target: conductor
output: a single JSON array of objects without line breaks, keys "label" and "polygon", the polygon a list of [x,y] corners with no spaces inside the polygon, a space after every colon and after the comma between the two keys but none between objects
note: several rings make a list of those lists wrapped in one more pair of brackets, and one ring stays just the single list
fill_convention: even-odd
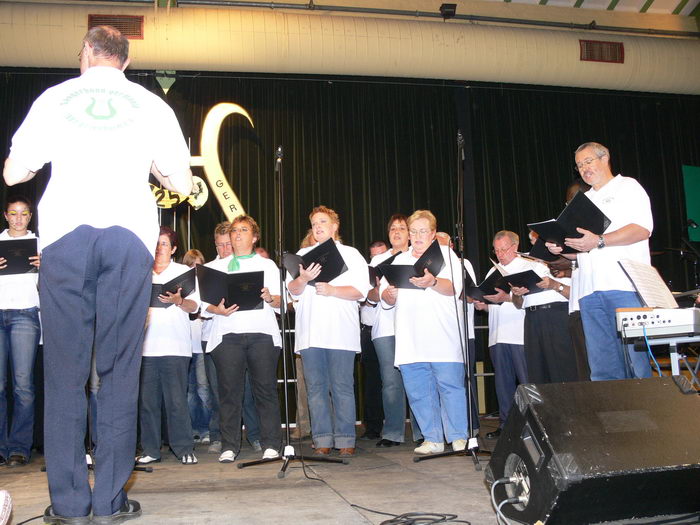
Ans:
[{"label": "conductor", "polygon": [[[124,490],[134,464],[139,373],[145,321],[150,298],[152,258],[159,232],[155,202],[148,185],[149,170],[168,189],[189,195],[192,185],[188,149],[173,111],[158,97],[126,79],[129,42],[119,31],[105,25],[90,29],[83,40],[79,56],[81,75],[46,90],[35,102],[14,137],[3,175],[8,186],[29,181],[44,164],[52,163],[52,175],[39,205],[42,257],[39,286],[44,332],[45,387],[45,454],[51,503],[44,513],[44,523],[97,524],[117,523],[141,515],[140,503],[128,499]],[[84,387],[89,376],[93,345],[100,385],[97,397],[95,468],[94,488],[90,488],[84,449],[87,404]]]}]

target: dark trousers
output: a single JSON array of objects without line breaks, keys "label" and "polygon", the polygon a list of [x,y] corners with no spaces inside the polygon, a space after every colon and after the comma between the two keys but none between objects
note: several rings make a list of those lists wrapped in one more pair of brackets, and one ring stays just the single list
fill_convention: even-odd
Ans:
[{"label": "dark trousers", "polygon": [[141,443],[144,455],[160,459],[162,418],[163,406],[166,414],[168,441],[171,449],[178,458],[193,452],[193,435],[187,401],[188,370],[190,357],[176,356],[153,356],[142,358],[139,401],[139,419],[141,427]]},{"label": "dark trousers", "polygon": [[[45,455],[50,494],[54,512],[63,516],[86,516],[92,510],[95,515],[108,515],[117,511],[126,499],[124,487],[132,472],[136,442],[136,421],[140,366],[145,320],[150,296],[153,256],[133,233],[121,227],[98,229],[83,225],[43,249],[40,277],[40,296],[44,334],[45,396]],[[85,437],[87,414],[86,384],[90,375],[93,346],[100,386],[96,396],[95,482],[91,492],[85,458]]]},{"label": "dark trousers", "polygon": [[382,384],[378,357],[371,339],[371,326],[362,325],[361,334],[361,361],[363,373],[363,387],[364,398],[363,402],[364,416],[363,421],[365,425],[367,433],[381,435],[383,426],[384,415],[383,411],[382,390]]},{"label": "dark trousers", "polygon": [[476,432],[480,427],[477,391],[477,379],[475,375],[476,371],[476,348],[475,339],[468,339],[469,362],[471,366],[471,383],[467,374],[465,372],[465,392],[469,393],[467,389],[470,382],[471,384],[471,409],[469,412],[468,416],[471,422],[471,430]]},{"label": "dark trousers", "polygon": [[528,382],[528,375],[526,362],[523,345],[510,344],[504,343],[497,343],[489,348],[492,362],[494,367],[495,375],[495,385],[499,408],[499,428],[503,427],[513,403],[513,398],[518,384],[523,384]]},{"label": "dark trousers", "polygon": [[575,356],[578,376],[578,381],[590,381],[590,368],[588,362],[588,357],[584,331],[580,311],[574,311],[569,314],[569,329]]},{"label": "dark trousers", "polygon": [[547,383],[576,381],[578,376],[575,355],[573,351],[568,325],[568,302],[556,302],[534,307],[527,308],[524,324],[524,348],[527,365],[528,379],[530,383]]},{"label": "dark trousers", "polygon": [[220,423],[222,450],[233,450],[237,455],[240,450],[241,440],[241,420],[246,370],[249,370],[255,403],[260,420],[262,448],[279,450],[281,443],[281,422],[279,400],[277,389],[277,368],[280,350],[274,347],[270,335],[258,333],[246,333],[242,334],[226,334],[219,345],[210,353],[216,366],[220,406]]}]

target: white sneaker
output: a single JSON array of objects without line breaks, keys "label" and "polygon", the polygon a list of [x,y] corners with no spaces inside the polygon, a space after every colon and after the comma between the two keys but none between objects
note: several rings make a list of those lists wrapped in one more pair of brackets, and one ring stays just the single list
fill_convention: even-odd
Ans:
[{"label": "white sneaker", "polygon": [[198,463],[198,461],[194,453],[189,453],[191,454],[186,454],[181,457],[181,463],[184,465],[193,465]]},{"label": "white sneaker", "polygon": [[201,443],[205,445],[209,445],[210,443],[210,437],[209,433],[208,433],[201,437]]},{"label": "white sneaker", "polygon": [[276,450],[271,448],[267,448],[264,452],[262,458],[263,459],[274,459],[279,457],[279,452]]},{"label": "white sneaker", "polygon": [[220,454],[222,450],[222,445],[221,441],[212,441],[208,448],[208,453],[216,454]]},{"label": "white sneaker", "polygon": [[254,451],[259,452],[263,451],[262,450],[262,447],[260,441],[258,440],[256,440],[252,442],[251,445]]},{"label": "white sneaker", "polygon": [[5,490],[0,490],[0,524],[5,524],[9,522],[10,517],[12,510],[12,499],[9,492]]},{"label": "white sneaker", "polygon": [[444,451],[444,443],[437,443],[426,441],[424,441],[423,444],[413,450],[415,453],[421,455],[425,455],[437,453],[440,453]]},{"label": "white sneaker", "polygon": [[219,460],[217,460],[221,463],[230,463],[234,462],[236,455],[233,450],[226,450],[219,456]]},{"label": "white sneaker", "polygon": [[464,451],[466,447],[467,443],[467,439],[457,439],[452,442],[452,445],[453,451],[457,452]]},{"label": "white sneaker", "polygon": [[156,463],[161,461],[161,459],[159,458],[155,458],[148,455],[142,455],[144,456],[140,456],[136,457],[136,463],[140,465],[144,465],[156,462]]}]

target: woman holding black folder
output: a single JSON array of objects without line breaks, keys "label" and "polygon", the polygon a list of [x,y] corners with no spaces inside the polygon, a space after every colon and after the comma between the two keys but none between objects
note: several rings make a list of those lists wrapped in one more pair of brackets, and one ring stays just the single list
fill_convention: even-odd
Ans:
[{"label": "woman holding black folder", "polygon": [[355,452],[355,404],[353,375],[355,355],[361,351],[358,301],[363,301],[371,288],[366,261],[356,249],[342,244],[338,239],[339,217],[335,211],[324,206],[315,207],[309,216],[315,245],[300,250],[297,254],[303,256],[329,239],[333,239],[347,269],[327,282],[315,282],[321,273],[322,266],[313,262],[305,268],[299,264],[299,276],[292,280],[288,275],[288,290],[297,299],[295,323],[295,353],[301,353],[306,384],[312,431],[316,455],[327,456],[333,448],[339,449],[341,457],[352,457]]},{"label": "woman holding black folder", "polygon": [[277,368],[281,345],[281,337],[274,310],[280,306],[280,273],[274,262],[257,254],[254,248],[260,237],[260,228],[252,217],[245,215],[235,218],[230,228],[230,236],[233,252],[230,256],[212,261],[208,267],[223,273],[261,272],[263,285],[257,304],[245,307],[235,304],[235,296],[228,298],[233,304],[226,308],[226,297],[222,297],[218,304],[202,303],[202,307],[213,316],[211,330],[205,352],[210,352],[216,367],[220,407],[220,424],[222,452],[218,460],[222,463],[232,463],[240,451],[242,410],[246,370],[249,371],[256,408],[259,416],[263,459],[273,459],[278,457],[281,444],[281,422],[279,402],[277,391]]},{"label": "woman holding black folder", "polygon": [[[167,421],[169,444],[174,453],[184,465],[197,464],[197,459],[193,452],[194,444],[187,400],[188,370],[192,354],[189,315],[199,309],[199,293],[196,288],[187,298],[181,296],[179,289],[176,293],[166,292],[157,298],[158,307],[151,306],[147,316],[141,367],[139,406],[142,454],[135,459],[138,465],[161,461],[161,408],[164,404]],[[153,284],[164,284],[190,270],[187,266],[171,261],[177,247],[177,234],[169,227],[161,225],[153,269]]]},{"label": "woman holding black folder", "polygon": [[[0,465],[21,466],[29,461],[34,429],[34,392],[33,369],[40,337],[39,298],[37,287],[38,273],[26,273],[31,266],[39,267],[39,256],[33,255],[25,261],[26,268],[20,273],[1,272],[8,267],[8,261],[0,255]],[[32,216],[30,201],[24,197],[16,196],[8,199],[3,213],[9,227],[0,234],[0,241],[10,241],[35,239],[35,235],[27,229]],[[14,404],[11,425],[8,416],[5,383],[13,385]],[[6,381],[9,371],[12,378],[12,382]]]},{"label": "woman holding black folder", "polygon": [[[422,276],[409,278],[414,288],[397,288],[390,285],[384,277],[380,286],[382,307],[395,309],[395,364],[400,369],[411,408],[424,437],[424,443],[415,449],[416,454],[429,454],[443,452],[445,439],[451,443],[454,451],[464,450],[467,443],[467,413],[464,368],[465,350],[463,346],[464,322],[461,300],[457,299],[462,292],[461,264],[455,253],[446,246],[440,246],[445,265],[435,276],[426,268]],[[408,218],[410,249],[394,258],[393,265],[414,265],[435,240],[437,227],[435,216],[428,210],[417,210]]]}]

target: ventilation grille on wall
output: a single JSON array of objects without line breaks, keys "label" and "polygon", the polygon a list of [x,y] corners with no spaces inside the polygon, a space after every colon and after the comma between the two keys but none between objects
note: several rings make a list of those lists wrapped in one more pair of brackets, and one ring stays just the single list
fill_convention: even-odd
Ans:
[{"label": "ventilation grille on wall", "polygon": [[125,36],[130,39],[143,39],[143,28],[144,16],[119,15],[99,14],[88,14],[88,29],[96,26],[105,25],[111,26],[119,30]]},{"label": "ventilation grille on wall", "polygon": [[624,63],[624,45],[620,42],[594,41],[590,40],[579,40],[580,44],[580,61],[587,61],[617,63]]}]

